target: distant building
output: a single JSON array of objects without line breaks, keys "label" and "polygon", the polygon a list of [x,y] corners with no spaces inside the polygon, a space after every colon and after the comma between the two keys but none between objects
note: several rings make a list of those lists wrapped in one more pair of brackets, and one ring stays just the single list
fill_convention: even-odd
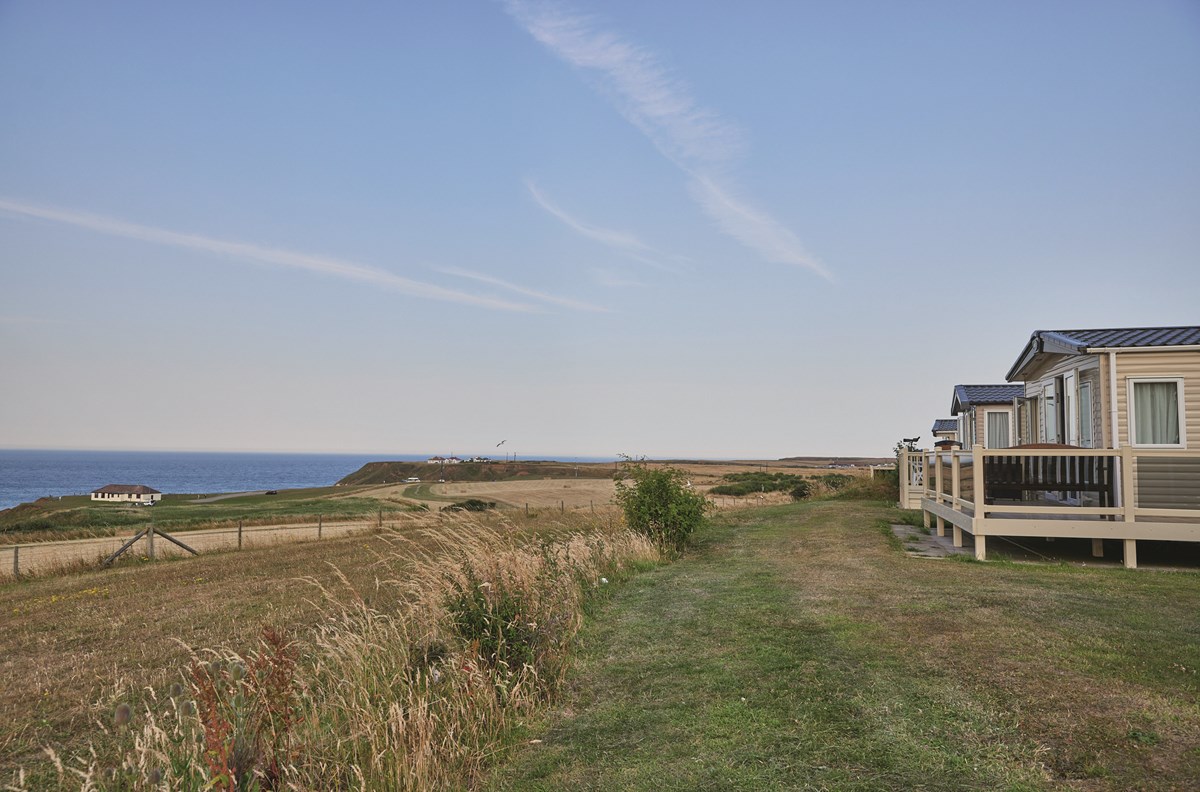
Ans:
[{"label": "distant building", "polygon": [[441,464],[446,461],[444,457],[438,456],[434,456],[427,459],[427,464]]},{"label": "distant building", "polygon": [[162,493],[152,488],[142,485],[110,484],[90,492],[91,501],[118,502],[154,503],[162,499]]}]

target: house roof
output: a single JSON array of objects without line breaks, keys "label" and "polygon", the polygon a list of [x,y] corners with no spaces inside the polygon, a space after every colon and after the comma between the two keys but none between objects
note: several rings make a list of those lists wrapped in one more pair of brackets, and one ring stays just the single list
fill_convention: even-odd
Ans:
[{"label": "house roof", "polygon": [[933,433],[953,431],[957,431],[958,425],[957,419],[953,418],[948,418],[946,419],[935,419],[932,429]]},{"label": "house roof", "polygon": [[974,406],[982,404],[1011,404],[1014,399],[1024,395],[1024,386],[1003,384],[967,385],[960,384],[955,386],[951,409],[951,414],[956,416],[960,412]]},{"label": "house roof", "polygon": [[162,494],[158,490],[142,485],[110,484],[92,491],[94,493],[117,494],[133,494],[137,495],[158,494]]},{"label": "house roof", "polygon": [[1183,326],[1179,327],[1124,328],[1057,330],[1036,330],[1005,378],[1010,382],[1019,379],[1022,372],[1037,360],[1049,355],[1069,355],[1093,353],[1101,350],[1163,348],[1186,346],[1200,346],[1200,326]]}]

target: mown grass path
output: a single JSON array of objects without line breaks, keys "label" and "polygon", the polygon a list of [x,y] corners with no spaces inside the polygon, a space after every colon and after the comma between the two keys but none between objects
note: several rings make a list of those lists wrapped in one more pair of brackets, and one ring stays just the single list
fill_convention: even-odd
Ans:
[{"label": "mown grass path", "polygon": [[1200,663],[1200,575],[931,561],[906,558],[877,528],[892,510],[863,503],[827,501],[725,516],[701,535],[698,548],[676,563],[636,577],[598,605],[583,638],[571,689],[552,718],[526,736],[543,740],[520,748],[491,778],[492,790],[729,790],[1200,789],[1200,699],[1196,671]]}]

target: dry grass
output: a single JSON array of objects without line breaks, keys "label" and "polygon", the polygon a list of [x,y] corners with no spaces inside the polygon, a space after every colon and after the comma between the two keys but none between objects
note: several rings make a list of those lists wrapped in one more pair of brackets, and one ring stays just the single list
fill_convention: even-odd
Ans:
[{"label": "dry grass", "polygon": [[[308,699],[320,708],[309,713],[319,721],[336,712],[344,712],[342,726],[357,728],[371,719],[386,732],[387,714],[355,710],[361,699],[338,700],[337,696],[368,695],[396,671],[376,662],[370,672],[383,676],[357,694],[334,682],[363,672],[378,655],[359,650],[376,646],[383,629],[400,662],[414,639],[428,637],[438,612],[428,592],[445,583],[446,560],[469,551],[482,558],[501,558],[494,545],[502,540],[510,553],[531,542],[604,529],[579,517],[553,515],[510,523],[493,514],[467,524],[442,517],[413,518],[397,529],[370,536],[278,547],[7,584],[0,588],[0,609],[7,625],[0,638],[0,782],[13,778],[20,766],[34,769],[33,789],[53,775],[41,749],[53,745],[60,756],[81,757],[90,742],[103,751],[113,751],[117,737],[106,732],[117,701],[131,702],[136,713],[148,706],[158,720],[143,720],[139,761],[179,736],[161,694],[210,647],[249,663],[264,623],[276,626],[297,637],[303,647]],[[364,771],[386,774],[398,770],[368,766],[376,735],[360,751],[339,735],[330,755],[343,765],[350,756]]]}]

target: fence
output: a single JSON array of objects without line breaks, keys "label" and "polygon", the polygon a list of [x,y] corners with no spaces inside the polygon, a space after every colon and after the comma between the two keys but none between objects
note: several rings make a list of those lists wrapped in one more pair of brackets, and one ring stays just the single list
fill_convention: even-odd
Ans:
[{"label": "fence", "polygon": [[[319,517],[318,522],[235,527],[182,531],[177,535],[197,552],[231,550],[346,536],[380,527],[385,515],[381,514],[374,519],[326,521]],[[0,546],[0,576],[9,577],[50,572],[61,569],[98,565],[129,540],[129,536],[113,536],[100,538],[56,541]],[[136,556],[151,559],[183,555],[185,551],[159,537],[157,541],[152,535],[136,543],[129,551]],[[390,522],[397,522],[397,514],[390,514]],[[398,519],[413,519],[406,514]]]}]

